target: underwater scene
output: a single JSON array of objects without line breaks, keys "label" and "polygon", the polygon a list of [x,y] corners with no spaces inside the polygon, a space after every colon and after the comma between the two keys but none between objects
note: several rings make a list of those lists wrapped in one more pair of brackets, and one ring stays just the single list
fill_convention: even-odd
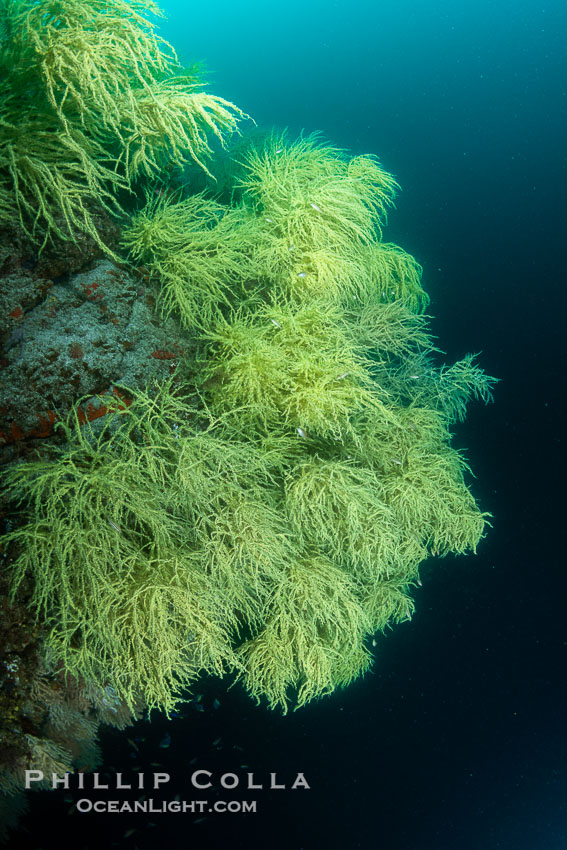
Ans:
[{"label": "underwater scene", "polygon": [[567,843],[565,700],[565,578],[558,535],[565,518],[560,484],[565,222],[567,113],[567,11],[561,4],[412,2],[191,4],[148,0],[0,0],[0,789],[0,844],[12,848],[183,848],[437,850],[565,850]]}]

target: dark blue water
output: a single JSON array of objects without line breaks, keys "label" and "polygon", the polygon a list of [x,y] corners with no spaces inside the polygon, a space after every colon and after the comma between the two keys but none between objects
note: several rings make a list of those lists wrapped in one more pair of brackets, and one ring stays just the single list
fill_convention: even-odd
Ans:
[{"label": "dark blue water", "polygon": [[[263,125],[322,131],[336,146],[376,154],[404,187],[384,237],[412,252],[423,265],[435,333],[450,362],[470,351],[482,351],[481,366],[501,379],[493,407],[472,409],[467,422],[456,429],[455,445],[465,447],[478,478],[471,487],[485,509],[494,513],[494,526],[475,557],[432,561],[425,569],[415,617],[380,640],[374,672],[345,691],[286,718],[255,706],[238,687],[227,693],[212,682],[203,687],[205,712],[192,710],[169,726],[158,717],[135,733],[146,738],[136,755],[123,736],[110,732],[105,737],[105,765],[171,772],[170,795],[195,798],[188,785],[192,758],[218,775],[246,764],[264,778],[273,770],[284,780],[304,771],[312,790],[260,791],[257,815],[210,814],[197,825],[189,815],[123,816],[67,815],[68,805],[52,795],[36,795],[32,819],[75,848],[100,846],[311,850],[360,847],[384,850],[563,850],[567,847],[566,628],[565,490],[561,467],[565,452],[566,179],[567,99],[567,6],[562,2],[312,2],[188,4],[169,0],[163,34],[175,43],[183,60],[205,59],[210,69],[211,91],[235,102]],[[17,846],[48,847],[35,830]],[[158,747],[168,729],[172,745]]]}]

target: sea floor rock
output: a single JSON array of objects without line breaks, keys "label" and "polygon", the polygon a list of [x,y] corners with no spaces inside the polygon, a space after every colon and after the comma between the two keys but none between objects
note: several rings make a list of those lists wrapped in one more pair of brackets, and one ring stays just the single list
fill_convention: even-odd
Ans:
[{"label": "sea floor rock", "polygon": [[118,384],[133,388],[143,387],[154,379],[162,380],[170,374],[187,351],[189,344],[186,333],[174,319],[163,319],[155,311],[155,296],[149,284],[137,279],[132,271],[107,259],[98,259],[88,269],[53,280],[34,276],[22,269],[0,278],[0,332],[2,341],[0,395],[0,446],[15,445],[50,436],[56,419],[66,414],[77,399],[91,396],[92,400],[86,402],[86,419],[102,415],[97,397],[110,391]]}]

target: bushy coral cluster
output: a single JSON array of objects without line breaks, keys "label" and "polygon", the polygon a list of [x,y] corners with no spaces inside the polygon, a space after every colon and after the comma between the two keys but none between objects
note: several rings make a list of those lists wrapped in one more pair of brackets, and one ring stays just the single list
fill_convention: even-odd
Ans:
[{"label": "bushy coral cluster", "polygon": [[160,12],[153,0],[3,0],[0,8],[0,224],[19,223],[29,237],[42,247],[51,239],[74,239],[86,233],[102,248],[106,248],[97,228],[97,213],[103,210],[115,216],[122,213],[122,198],[130,195],[141,177],[158,177],[161,170],[183,165],[189,158],[204,168],[210,150],[207,133],[221,139],[234,130],[243,113],[230,102],[204,91],[197,72],[181,69],[172,47],[156,34],[153,19]]},{"label": "bushy coral cluster", "polygon": [[52,663],[44,645],[44,624],[34,623],[33,611],[28,607],[30,584],[26,581],[14,595],[10,605],[8,583],[10,556],[5,550],[1,556],[3,569],[0,580],[0,842],[5,838],[5,830],[14,825],[25,806],[24,790],[26,769],[40,769],[47,776],[77,769],[84,771],[95,769],[101,756],[96,740],[100,723],[122,729],[135,720],[135,716],[110,689],[72,676],[57,664]]},{"label": "bushy coral cluster", "polygon": [[253,697],[283,709],[325,695],[361,674],[370,665],[369,638],[377,631],[411,616],[419,564],[430,554],[475,551],[487,521],[465,484],[466,462],[450,444],[450,424],[462,416],[471,395],[489,400],[492,381],[469,357],[450,367],[438,367],[423,311],[427,302],[417,262],[399,248],[380,240],[397,185],[374,157],[351,157],[311,136],[292,141],[280,133],[247,150],[238,167],[231,205],[204,196],[152,196],[132,221],[122,242],[136,263],[142,262],[161,290],[161,311],[178,315],[193,337],[193,347],[174,379],[158,388],[132,392],[131,406],[117,405],[102,427],[81,424],[76,413],[63,425],[67,443],[47,460],[17,465],[9,474],[9,492],[27,509],[28,521],[10,537],[21,550],[14,569],[14,587],[32,575],[34,608],[51,626],[50,649],[67,671],[115,691],[131,708],[139,701],[169,711],[199,674],[236,672]]}]

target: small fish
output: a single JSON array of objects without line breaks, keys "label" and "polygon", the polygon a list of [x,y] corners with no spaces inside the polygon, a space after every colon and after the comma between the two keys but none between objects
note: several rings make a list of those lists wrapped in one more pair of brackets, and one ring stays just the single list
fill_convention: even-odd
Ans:
[{"label": "small fish", "polygon": [[409,377],[414,380],[420,379],[419,378],[420,376],[418,375],[410,375]]},{"label": "small fish", "polygon": [[349,372],[345,372],[337,377],[335,380],[338,381],[342,380],[350,374]]},{"label": "small fish", "polygon": [[240,767],[240,769],[248,769],[249,767],[249,765],[247,764],[241,764]]},{"label": "small fish", "polygon": [[307,274],[306,272],[300,272],[296,275],[300,278],[305,278]]},{"label": "small fish", "polygon": [[115,530],[119,533],[121,533],[121,529],[112,521],[113,520],[107,519],[108,524]]},{"label": "small fish", "polygon": [[276,319],[271,319],[271,321],[277,328],[281,328],[281,327],[280,323],[275,320]]},{"label": "small fish", "polygon": [[296,430],[300,437],[306,439],[306,434],[304,430],[301,427],[297,427]]},{"label": "small fish", "polygon": [[276,150],[275,153],[278,154],[283,152],[283,148],[280,148]]},{"label": "small fish", "polygon": [[221,737],[217,737],[212,743],[212,746],[216,746],[221,742],[222,738]]},{"label": "small fish", "polygon": [[314,203],[310,202],[310,206],[315,210],[320,213],[323,211]]},{"label": "small fish", "polygon": [[214,710],[218,710],[219,709],[221,704],[219,700],[215,697],[213,701],[213,708]]},{"label": "small fish", "polygon": [[402,462],[399,460],[394,458],[393,457],[392,462],[398,465],[402,466]]},{"label": "small fish", "polygon": [[194,706],[195,710],[199,712],[204,712],[205,710],[203,705],[201,704],[203,703],[196,703]]},{"label": "small fish", "polygon": [[274,221],[270,218],[266,217],[265,220],[266,221],[270,223],[271,223]]},{"label": "small fish", "polygon": [[135,742],[135,741],[130,738],[127,738],[127,741],[130,746],[137,752],[139,752],[139,748]]},{"label": "small fish", "polygon": [[133,835],[137,830],[136,828],[132,828],[125,831],[123,838],[127,838]]},{"label": "small fish", "polygon": [[372,641],[372,646],[375,647],[377,646],[377,642],[374,638]]},{"label": "small fish", "polygon": [[169,747],[171,743],[171,737],[169,733],[166,733],[162,739],[159,744],[159,747],[164,749],[169,748]]},{"label": "small fish", "polygon": [[198,824],[204,822],[206,819],[206,817],[201,817],[196,819],[192,822],[195,824]]}]

